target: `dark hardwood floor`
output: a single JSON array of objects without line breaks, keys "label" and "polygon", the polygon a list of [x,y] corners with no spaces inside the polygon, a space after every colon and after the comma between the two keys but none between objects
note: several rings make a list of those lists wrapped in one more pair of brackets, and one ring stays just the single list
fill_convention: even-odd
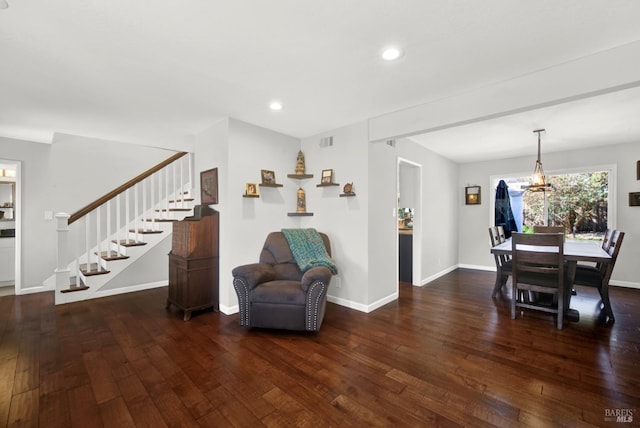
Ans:
[{"label": "dark hardwood floor", "polygon": [[637,426],[640,419],[640,290],[615,288],[610,291],[617,322],[605,327],[599,320],[597,291],[580,287],[571,304],[581,312],[580,322],[566,322],[564,330],[556,330],[553,315],[528,312],[511,321],[508,297],[490,298],[495,274],[459,269],[421,288],[400,284],[400,299],[368,314],[329,304],[322,330],[316,334],[255,330],[248,331],[238,325],[237,317],[201,311],[185,323],[177,310],[165,311],[166,288],[163,288],[54,307],[52,293],[0,297],[0,426],[82,427],[185,426],[355,426],[617,426],[614,413],[630,415],[634,422],[622,426]]}]

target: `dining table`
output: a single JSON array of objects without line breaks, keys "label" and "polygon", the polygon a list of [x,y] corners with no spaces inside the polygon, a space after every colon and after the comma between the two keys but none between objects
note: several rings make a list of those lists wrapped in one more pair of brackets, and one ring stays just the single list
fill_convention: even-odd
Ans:
[{"label": "dining table", "polygon": [[[610,263],[612,259],[610,255],[602,248],[600,241],[592,241],[574,240],[570,239],[564,241],[563,250],[563,257],[566,263],[566,275],[568,282],[565,286],[564,300],[565,304],[565,317],[571,321],[579,321],[579,311],[570,308],[570,303],[577,264],[579,262]],[[511,255],[512,251],[512,243],[510,238],[503,242],[491,248],[491,253],[499,255]],[[531,251],[553,251],[548,247],[528,246],[522,246]]]}]

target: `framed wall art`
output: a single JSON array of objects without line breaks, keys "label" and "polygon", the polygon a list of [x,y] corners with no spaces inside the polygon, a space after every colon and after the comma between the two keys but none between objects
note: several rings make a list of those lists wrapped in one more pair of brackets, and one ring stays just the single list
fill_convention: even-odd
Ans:
[{"label": "framed wall art", "polygon": [[465,189],[465,205],[476,205],[481,204],[481,186],[466,186]]},{"label": "framed wall art", "polygon": [[276,184],[275,175],[274,171],[268,170],[263,170],[265,169],[261,170],[261,174],[262,184],[271,185],[272,185]]},{"label": "framed wall art", "polygon": [[322,170],[321,183],[322,184],[329,184],[333,182],[333,169],[324,169],[326,170]]},{"label": "framed wall art", "polygon": [[258,194],[258,187],[256,183],[246,183],[246,185],[245,194],[248,196],[257,196]]},{"label": "framed wall art", "polygon": [[201,204],[204,205],[214,204],[218,204],[218,168],[212,168],[214,169],[207,170],[200,173]]}]

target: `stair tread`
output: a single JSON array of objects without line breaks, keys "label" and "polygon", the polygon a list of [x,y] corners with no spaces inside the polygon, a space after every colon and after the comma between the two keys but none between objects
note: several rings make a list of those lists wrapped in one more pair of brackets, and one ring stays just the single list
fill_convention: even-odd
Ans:
[{"label": "stair tread", "polygon": [[[148,244],[145,242],[128,239],[126,239],[120,241],[120,245],[124,246],[125,247],[142,246]],[[114,240],[112,242],[117,244],[118,242]]]},{"label": "stair tread", "polygon": [[166,211],[172,212],[170,211],[179,212],[183,212],[192,211],[192,208],[172,208],[168,209],[157,209],[154,211],[159,212],[168,212]]},{"label": "stair tread", "polygon": [[170,200],[167,202],[172,203],[187,202],[192,202],[196,199],[192,198],[183,198],[185,199]]},{"label": "stair tread", "polygon": [[110,273],[110,271],[103,268],[96,263],[91,263],[88,270],[87,269],[86,264],[82,265],[85,267],[81,267],[80,270],[81,273],[86,276],[90,276],[106,274]]},{"label": "stair tread", "polygon": [[102,251],[100,255],[101,258],[106,261],[111,261],[128,259],[130,257],[125,255],[120,254],[116,251]]},{"label": "stair tread", "polygon": [[78,286],[72,285],[67,289],[61,290],[61,293],[65,293],[72,292],[81,291],[89,289],[89,287],[87,286]]},{"label": "stair tread", "polygon": [[[162,230],[144,229],[140,228],[142,229],[138,229],[137,232],[143,234],[156,234],[163,233],[163,231]],[[135,233],[137,231],[134,229],[130,229],[129,232]]]},{"label": "stair tread", "polygon": [[151,221],[160,222],[173,222],[180,221],[177,219],[164,219],[166,218],[159,219],[155,218],[157,219],[147,219],[144,221],[153,222]]}]

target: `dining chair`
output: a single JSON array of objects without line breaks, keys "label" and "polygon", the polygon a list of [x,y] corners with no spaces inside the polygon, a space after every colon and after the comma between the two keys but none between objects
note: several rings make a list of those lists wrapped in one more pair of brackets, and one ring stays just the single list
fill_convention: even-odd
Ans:
[{"label": "dining chair", "polygon": [[573,285],[593,287],[597,288],[600,295],[605,312],[612,322],[615,320],[608,293],[609,283],[621,246],[625,233],[617,230],[613,230],[606,251],[611,257],[610,263],[604,263],[595,266],[577,265]]},{"label": "dining chair", "polygon": [[565,230],[564,226],[550,226],[534,225],[533,228],[533,232],[536,233],[563,233],[564,235]]},{"label": "dining chair", "polygon": [[505,233],[504,228],[503,226],[496,226],[498,231],[498,234],[500,238],[500,243],[505,242],[507,238],[506,237]]},{"label": "dining chair", "polygon": [[[567,280],[564,265],[564,236],[560,233],[536,233],[532,234],[512,233],[512,290],[511,315],[512,319],[516,318],[516,308],[524,308],[557,314],[557,328],[562,330],[565,298],[565,287]],[[520,294],[528,294],[529,292],[544,293],[553,296],[552,302],[548,303],[545,299],[539,298],[528,301],[522,298]]]},{"label": "dining chair", "polygon": [[[494,254],[494,256],[496,267],[496,279],[491,297],[495,297],[497,294],[506,283],[512,271],[512,262],[508,255],[500,255]],[[493,227],[489,227],[489,231],[491,246],[493,247],[501,243],[505,242],[504,229],[500,226],[495,226]]]}]

